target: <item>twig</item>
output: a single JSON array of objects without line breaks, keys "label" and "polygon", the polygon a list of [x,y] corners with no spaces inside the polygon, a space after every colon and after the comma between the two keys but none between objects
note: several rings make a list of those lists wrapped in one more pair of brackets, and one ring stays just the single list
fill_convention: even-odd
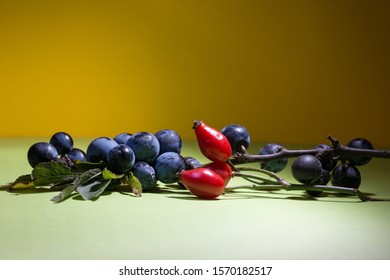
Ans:
[{"label": "twig", "polygon": [[314,155],[329,156],[345,158],[351,156],[360,156],[380,158],[390,158],[390,150],[376,150],[351,148],[343,145],[336,139],[331,136],[326,137],[331,141],[333,147],[324,149],[324,148],[311,149],[299,150],[290,150],[283,147],[280,147],[279,151],[273,154],[261,155],[252,155],[245,151],[236,153],[231,161],[231,163],[235,165],[240,164],[255,162],[266,162],[277,159],[297,157],[303,155]]}]

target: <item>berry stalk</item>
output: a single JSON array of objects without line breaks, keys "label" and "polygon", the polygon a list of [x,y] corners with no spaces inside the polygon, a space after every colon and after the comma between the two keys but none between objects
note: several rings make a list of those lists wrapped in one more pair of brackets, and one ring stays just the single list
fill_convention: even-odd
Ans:
[{"label": "berry stalk", "polygon": [[[247,167],[240,167],[234,172],[234,176],[242,178],[249,182],[254,183],[250,187],[249,185],[239,186],[226,186],[226,191],[230,191],[240,189],[251,189],[261,191],[268,191],[272,190],[276,191],[280,190],[293,191],[313,191],[320,192],[324,191],[356,196],[362,201],[390,201],[387,199],[383,199],[373,198],[368,196],[361,192],[356,188],[352,188],[336,186],[320,185],[316,185],[294,184],[288,182],[274,173],[263,169],[259,169]],[[271,177],[267,178],[262,176],[249,173],[244,173],[241,171],[249,171],[263,173]]]}]

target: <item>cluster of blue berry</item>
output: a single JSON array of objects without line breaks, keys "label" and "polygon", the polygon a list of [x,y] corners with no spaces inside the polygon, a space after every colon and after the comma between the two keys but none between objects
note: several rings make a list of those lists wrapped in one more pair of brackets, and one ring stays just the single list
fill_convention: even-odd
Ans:
[{"label": "cluster of blue berry", "polygon": [[[361,183],[361,174],[357,166],[366,165],[371,159],[371,157],[363,156],[352,156],[342,157],[330,152],[333,148],[326,144],[319,144],[313,148],[319,152],[315,155],[311,154],[303,154],[296,157],[291,166],[291,171],[294,178],[299,182],[306,185],[326,185],[330,182],[334,186],[358,189]],[[270,161],[262,162],[261,167],[272,172],[277,173],[283,170],[286,166],[288,162],[288,158],[279,158]],[[346,145],[349,148],[368,150],[374,150],[373,146],[367,139],[361,138],[354,138]],[[264,146],[260,149],[259,155],[275,154],[284,149],[282,145],[275,143],[271,143]],[[308,190],[307,193],[312,196],[319,196],[323,191],[316,191]]]},{"label": "cluster of blue berry", "polygon": [[39,142],[34,144],[29,148],[27,156],[30,164],[34,169],[39,163],[46,162],[55,161],[61,158],[66,158],[74,162],[78,161],[94,163],[102,163],[112,172],[116,174],[124,174],[131,172],[141,183],[143,191],[151,191],[156,185],[158,180],[166,184],[177,182],[177,174],[188,166],[192,166],[200,163],[192,157],[186,157],[181,156],[182,144],[181,138],[176,131],[169,129],[163,129],[153,134],[148,132],[139,132],[134,134],[128,133],[121,133],[112,138],[106,137],[99,137],[91,141],[88,146],[86,152],[78,148],[73,147],[74,142],[71,136],[65,132],[58,132],[53,135],[49,142]]}]

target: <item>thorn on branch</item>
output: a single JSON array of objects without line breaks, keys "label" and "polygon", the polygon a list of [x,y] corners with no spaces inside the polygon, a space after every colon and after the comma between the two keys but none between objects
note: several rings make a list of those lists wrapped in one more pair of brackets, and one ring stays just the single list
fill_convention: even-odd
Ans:
[{"label": "thorn on branch", "polygon": [[334,149],[338,149],[340,147],[340,143],[337,139],[330,135],[328,135],[327,139],[331,141],[329,142],[331,142]]}]

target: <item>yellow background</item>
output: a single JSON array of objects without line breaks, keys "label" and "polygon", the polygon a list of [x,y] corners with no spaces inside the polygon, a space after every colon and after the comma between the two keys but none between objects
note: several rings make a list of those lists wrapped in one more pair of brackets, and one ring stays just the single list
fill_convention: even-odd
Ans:
[{"label": "yellow background", "polygon": [[34,1],[0,1],[0,49],[1,137],[49,136],[58,131],[66,131],[75,137],[113,136],[121,132],[156,131],[163,128],[171,128],[178,131],[184,139],[193,139],[192,122],[197,118],[218,129],[230,123],[242,123],[249,131],[253,141],[270,141],[282,143],[313,143],[328,142],[325,138],[329,133],[345,142],[354,137],[367,137],[377,147],[390,147],[388,124],[390,58],[389,53],[390,1],[201,1]]}]

